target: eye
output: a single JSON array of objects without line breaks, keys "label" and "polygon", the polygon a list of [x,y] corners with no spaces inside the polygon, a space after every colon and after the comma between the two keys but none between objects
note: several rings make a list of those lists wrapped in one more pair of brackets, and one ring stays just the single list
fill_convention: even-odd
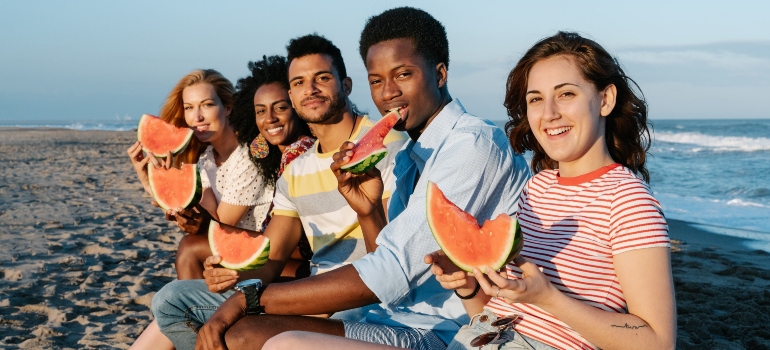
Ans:
[{"label": "eye", "polygon": [[576,96],[574,95],[576,94],[571,91],[565,91],[560,94],[560,97],[571,97]]},{"label": "eye", "polygon": [[317,80],[321,82],[327,82],[331,80],[331,77],[328,75],[322,75],[317,77]]},{"label": "eye", "polygon": [[184,110],[191,110],[192,108],[192,106],[184,106]]},{"label": "eye", "polygon": [[372,79],[374,80],[370,80],[369,83],[370,85],[374,85],[382,83],[381,82],[381,81],[377,79]]},{"label": "eye", "polygon": [[257,116],[262,115],[265,113],[265,109],[263,108],[257,108],[259,109],[255,109],[255,112]]},{"label": "eye", "polygon": [[542,98],[538,96],[534,97],[533,97],[528,100],[528,104],[532,104],[537,102],[542,101]]},{"label": "eye", "polygon": [[274,107],[274,111],[277,112],[283,112],[289,109],[288,105],[282,104],[281,105],[277,105]]},{"label": "eye", "polygon": [[302,81],[298,80],[296,80],[292,83],[292,87],[297,87],[302,85]]},{"label": "eye", "polygon": [[403,79],[408,77],[412,75],[411,72],[401,72],[395,77],[398,79]]}]

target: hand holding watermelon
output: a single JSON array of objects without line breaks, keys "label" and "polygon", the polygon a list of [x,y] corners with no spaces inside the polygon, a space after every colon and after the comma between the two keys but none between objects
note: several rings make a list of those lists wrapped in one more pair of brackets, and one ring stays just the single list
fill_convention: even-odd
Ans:
[{"label": "hand holding watermelon", "polygon": [[218,255],[214,255],[207,258],[204,262],[204,269],[203,276],[209,290],[213,293],[218,293],[223,292],[233,287],[238,282],[239,274],[237,271],[221,267],[219,264],[222,260],[222,257]]},{"label": "hand holding watermelon", "polygon": [[514,264],[522,270],[522,278],[509,279],[506,269],[498,272],[487,266],[483,268],[486,274],[485,278],[480,269],[474,267],[474,275],[479,276],[478,282],[485,294],[494,297],[504,298],[506,303],[527,303],[542,306],[548,305],[549,300],[561,293],[556,289],[548,278],[538,266],[532,262],[521,256],[517,256],[514,260]]},{"label": "hand holding watermelon", "polygon": [[352,150],[355,145],[351,142],[345,142],[340,148],[338,152],[333,155],[334,162],[331,164],[330,168],[337,178],[338,184],[338,189],[341,194],[347,201],[350,206],[358,215],[365,216],[370,215],[381,206],[384,187],[380,172],[378,168],[374,167],[360,174],[356,174],[340,169],[343,165],[347,164],[353,154]]},{"label": "hand holding watermelon", "polygon": [[446,255],[443,251],[438,250],[429,254],[424,257],[424,263],[432,265],[430,269],[432,273],[436,276],[436,280],[440,283],[443,288],[450,290],[455,290],[462,295],[468,295],[472,294],[476,287],[477,282],[474,276],[459,268]]}]

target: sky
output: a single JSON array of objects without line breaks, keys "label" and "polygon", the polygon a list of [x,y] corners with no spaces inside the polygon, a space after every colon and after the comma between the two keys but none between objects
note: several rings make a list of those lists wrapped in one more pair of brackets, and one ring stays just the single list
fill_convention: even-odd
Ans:
[{"label": "sky", "polygon": [[0,122],[73,121],[112,121],[130,118],[137,120],[142,113],[157,114],[168,92],[183,75],[197,68],[215,68],[233,82],[248,74],[247,63],[264,55],[285,54],[285,46],[290,38],[316,32],[333,41],[341,50],[354,85],[351,100],[364,110],[376,113],[366,82],[366,71],[357,50],[360,32],[368,18],[390,8],[406,5],[423,8],[446,26],[450,45],[449,88],[453,97],[460,99],[469,112],[492,121],[508,118],[502,104],[506,77],[521,55],[540,39],[561,30],[576,31],[597,41],[620,60],[628,75],[638,83],[647,98],[650,119],[729,119],[770,118],[770,111],[765,107],[770,85],[770,1],[742,1],[731,3],[712,1],[577,2],[469,1],[236,1],[95,1],[16,1],[0,1]]}]

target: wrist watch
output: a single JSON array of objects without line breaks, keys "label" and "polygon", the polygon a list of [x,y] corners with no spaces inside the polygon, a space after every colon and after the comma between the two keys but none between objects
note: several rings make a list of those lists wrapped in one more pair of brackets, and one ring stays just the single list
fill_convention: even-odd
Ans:
[{"label": "wrist watch", "polygon": [[256,315],[264,313],[264,307],[260,304],[260,299],[264,289],[261,279],[250,279],[237,283],[234,289],[244,294],[246,299],[246,315]]}]

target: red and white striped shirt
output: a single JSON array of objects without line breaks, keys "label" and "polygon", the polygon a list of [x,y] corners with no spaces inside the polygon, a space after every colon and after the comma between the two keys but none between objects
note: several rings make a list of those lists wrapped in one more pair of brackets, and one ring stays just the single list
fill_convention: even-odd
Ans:
[{"label": "red and white striped shirt", "polygon": [[[618,164],[612,164],[587,174],[572,178],[560,178],[557,170],[543,170],[533,177],[522,191],[517,215],[524,235],[524,246],[522,255],[542,268],[555,287],[567,295],[602,310],[627,314],[626,301],[613,266],[613,255],[637,249],[669,246],[668,229],[659,202],[653,198],[647,185],[628,169]],[[510,305],[493,297],[485,307],[501,316],[517,313],[521,315],[515,329],[525,335],[560,349],[592,349],[596,347],[568,326],[537,306],[519,303]],[[520,278],[521,270],[513,264],[507,264],[508,278]]]}]

